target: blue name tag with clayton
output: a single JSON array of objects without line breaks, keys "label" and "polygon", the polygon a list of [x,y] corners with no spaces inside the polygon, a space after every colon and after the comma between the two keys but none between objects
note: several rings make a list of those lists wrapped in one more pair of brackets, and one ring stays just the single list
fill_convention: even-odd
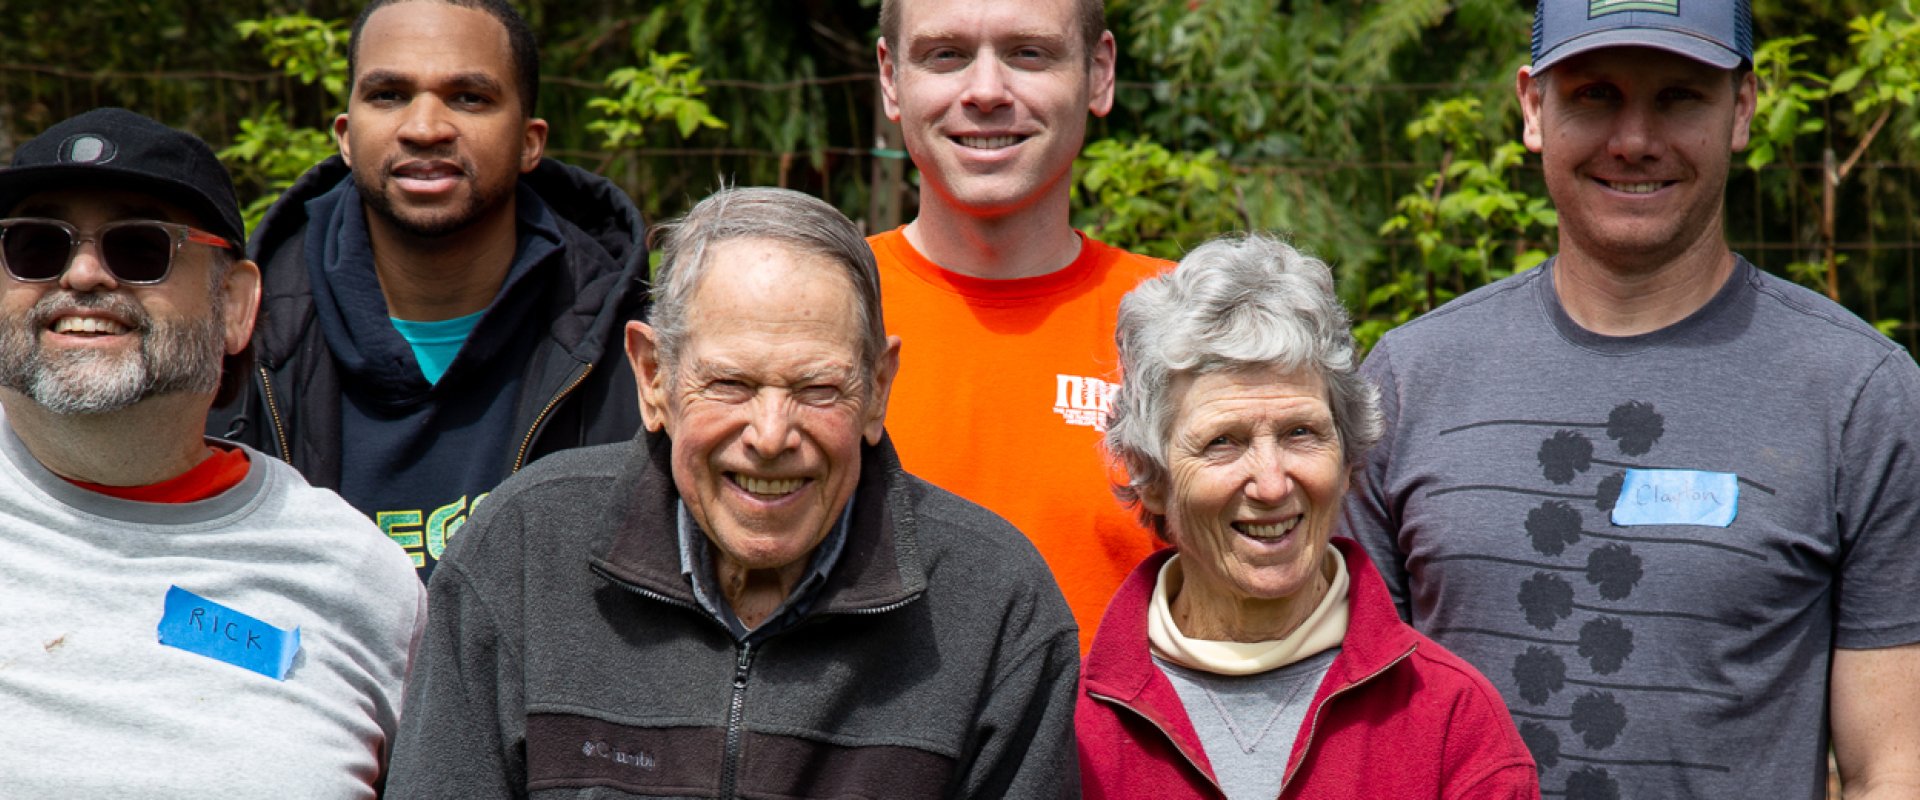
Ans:
[{"label": "blue name tag with clayton", "polygon": [[166,594],[163,614],[157,629],[159,643],[247,669],[283,681],[300,647],[300,632],[297,626],[289,632],[173,585]]},{"label": "blue name tag with clayton", "polygon": [[1612,524],[1619,526],[1654,525],[1690,525],[1728,527],[1736,517],[1739,491],[1737,475],[1730,473],[1667,469],[1627,469],[1620,493],[1611,513]]}]

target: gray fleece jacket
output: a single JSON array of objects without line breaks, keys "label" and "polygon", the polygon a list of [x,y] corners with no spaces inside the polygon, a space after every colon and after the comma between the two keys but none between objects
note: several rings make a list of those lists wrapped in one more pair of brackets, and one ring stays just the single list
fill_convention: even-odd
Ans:
[{"label": "gray fleece jacket", "polygon": [[903,472],[889,442],[862,449],[862,471],[846,547],[806,618],[788,630],[742,646],[721,622],[700,608],[679,566],[668,438],[644,433],[632,442],[562,452],[535,463],[502,485],[448,550],[430,585],[429,629],[411,676],[388,788],[390,797],[527,797],[1034,798],[1078,795],[1071,717],[1078,663],[1076,626],[1045,564],[1024,537],[998,516]]}]

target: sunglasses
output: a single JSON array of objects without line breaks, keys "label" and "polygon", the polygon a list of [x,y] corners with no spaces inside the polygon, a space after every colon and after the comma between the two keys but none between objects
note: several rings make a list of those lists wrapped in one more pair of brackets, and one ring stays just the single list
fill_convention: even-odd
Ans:
[{"label": "sunglasses", "polygon": [[182,224],[148,220],[115,221],[99,226],[92,234],[83,236],[75,227],[61,220],[34,218],[0,219],[0,263],[11,277],[21,282],[44,282],[57,280],[65,273],[82,242],[94,241],[107,271],[118,283],[141,285],[159,284],[168,277],[174,256],[187,242],[229,250],[234,245],[223,237]]}]

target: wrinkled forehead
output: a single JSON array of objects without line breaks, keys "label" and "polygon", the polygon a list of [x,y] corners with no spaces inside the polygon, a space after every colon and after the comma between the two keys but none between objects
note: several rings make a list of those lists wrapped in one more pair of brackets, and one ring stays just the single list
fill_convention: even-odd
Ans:
[{"label": "wrinkled forehead", "polygon": [[785,310],[810,316],[821,309],[858,308],[859,292],[847,265],[826,254],[797,243],[771,237],[738,234],[707,243],[697,255],[697,263],[690,274],[689,307],[724,314],[776,313]]},{"label": "wrinkled forehead", "polygon": [[113,189],[61,189],[38,192],[28,196],[6,211],[6,217],[35,217],[61,220],[75,225],[104,223],[125,220],[156,220],[194,225],[204,224],[178,206],[158,197],[136,191]]}]

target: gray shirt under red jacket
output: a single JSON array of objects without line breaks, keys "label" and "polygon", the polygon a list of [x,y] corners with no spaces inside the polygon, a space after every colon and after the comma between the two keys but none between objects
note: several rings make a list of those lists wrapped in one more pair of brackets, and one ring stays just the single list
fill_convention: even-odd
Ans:
[{"label": "gray shirt under red jacket", "polygon": [[638,798],[734,797],[1045,798],[1069,797],[1078,783],[1071,728],[1078,655],[1074,621],[1044,562],[1024,536],[990,512],[903,472],[889,442],[861,449],[862,469],[844,549],[804,617],[787,630],[743,641],[698,603],[680,567],[668,438],[646,433],[633,442],[566,451],[538,461],[503,483],[446,554],[430,583],[431,615],[421,654],[410,679],[388,798],[601,797],[610,789]]},{"label": "gray shirt under red jacket", "polygon": [[1826,298],[1765,274],[1740,258],[1731,279],[1704,308],[1663,330],[1624,339],[1597,335],[1576,325],[1556,301],[1552,263],[1473,292],[1386,335],[1363,368],[1379,385],[1389,427],[1346,505],[1349,533],[1366,545],[1411,623],[1481,669],[1501,690],[1540,767],[1544,793],[1577,798],[1825,797],[1829,656],[1833,648],[1874,648],[1920,642],[1920,455],[1920,370],[1905,351]]},{"label": "gray shirt under red jacket", "polygon": [[[1532,762],[1492,686],[1479,673],[1399,620],[1383,583],[1357,544],[1336,537],[1327,544],[1347,565],[1349,622],[1336,656],[1310,697],[1302,723],[1291,746],[1279,756],[1287,770],[1269,797],[1283,800],[1442,798],[1446,800],[1538,800],[1540,793]],[[1234,777],[1225,776],[1176,687],[1154,663],[1147,635],[1147,611],[1158,572],[1173,552],[1161,551],[1140,564],[1114,596],[1087,657],[1075,721],[1085,798],[1092,800],[1217,800],[1248,797]]]}]

